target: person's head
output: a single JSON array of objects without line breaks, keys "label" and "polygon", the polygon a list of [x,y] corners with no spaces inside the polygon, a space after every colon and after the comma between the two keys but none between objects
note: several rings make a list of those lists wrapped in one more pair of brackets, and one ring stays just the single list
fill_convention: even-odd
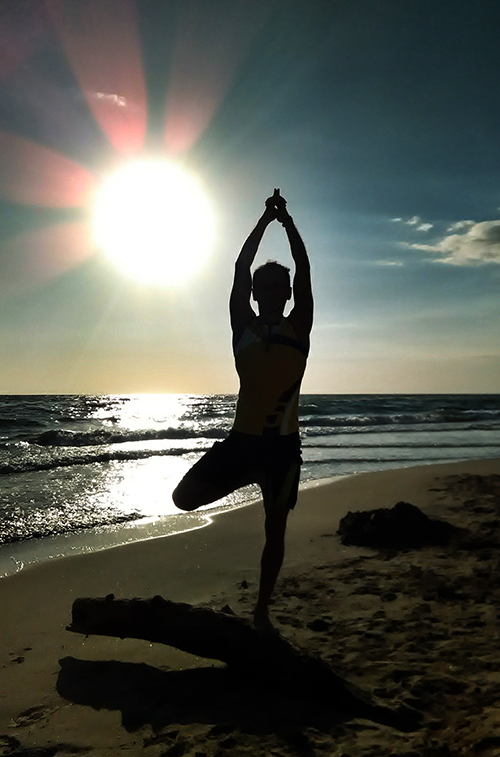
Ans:
[{"label": "person's head", "polygon": [[259,305],[259,314],[271,323],[276,323],[281,319],[286,303],[291,297],[292,293],[290,281],[290,272],[288,268],[275,261],[270,261],[256,269],[253,275],[253,285],[252,289],[253,297]]}]

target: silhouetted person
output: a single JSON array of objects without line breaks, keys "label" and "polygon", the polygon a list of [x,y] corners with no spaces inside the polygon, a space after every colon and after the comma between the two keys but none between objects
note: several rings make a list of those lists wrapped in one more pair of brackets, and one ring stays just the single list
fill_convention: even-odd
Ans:
[{"label": "silhouetted person", "polygon": [[[227,438],[215,444],[187,473],[173,493],[174,502],[181,509],[190,511],[221,498],[246,484],[257,483],[261,486],[265,511],[265,545],[262,556],[259,594],[254,613],[255,626],[260,630],[272,631],[267,608],[283,561],[286,523],[289,511],[296,503],[300,473],[301,457],[298,424],[298,405],[300,385],[306,367],[313,316],[313,302],[309,262],[305,246],[286,207],[286,202],[275,189],[274,195],[266,200],[266,209],[243,246],[236,262],[234,281],[230,299],[230,312],[235,362],[240,381],[240,387],[233,426]],[[293,285],[294,306],[288,316],[284,317],[285,305],[292,295],[289,269],[276,262],[269,261],[254,272],[253,283],[250,269],[267,226],[276,219],[282,224],[286,232],[295,266]],[[251,294],[258,305],[258,316],[251,307]]]}]

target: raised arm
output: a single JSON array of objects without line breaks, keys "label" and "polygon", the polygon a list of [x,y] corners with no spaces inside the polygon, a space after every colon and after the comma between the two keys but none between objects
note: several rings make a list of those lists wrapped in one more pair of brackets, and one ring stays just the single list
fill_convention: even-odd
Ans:
[{"label": "raised arm", "polygon": [[295,265],[295,272],[293,284],[294,306],[289,316],[298,337],[308,346],[310,333],[312,328],[314,307],[312,289],[310,263],[304,243],[296,227],[292,217],[286,209],[286,201],[279,195],[275,200],[277,220],[283,225],[290,245],[290,249]]},{"label": "raised arm", "polygon": [[230,297],[230,316],[233,335],[233,343],[236,343],[250,321],[255,317],[255,313],[250,304],[252,287],[251,266],[255,258],[260,243],[267,227],[276,217],[276,211],[273,198],[267,198],[265,210],[245,242],[236,261],[233,285]]}]

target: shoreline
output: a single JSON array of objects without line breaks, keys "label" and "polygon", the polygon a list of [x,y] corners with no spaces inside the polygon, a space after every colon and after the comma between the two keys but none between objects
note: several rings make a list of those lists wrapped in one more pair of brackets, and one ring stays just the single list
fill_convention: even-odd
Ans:
[{"label": "shoreline", "polygon": [[[48,561],[79,555],[91,554],[138,542],[173,536],[210,526],[220,514],[234,511],[261,503],[261,497],[253,497],[229,506],[214,506],[189,513],[181,511],[164,516],[149,516],[133,521],[128,521],[92,529],[53,535],[7,543],[0,545],[0,581],[19,572],[41,565]],[[351,473],[345,473],[318,479],[310,479],[300,484],[299,494],[323,485],[328,485],[341,479],[378,474],[386,472],[433,467],[437,465],[457,465],[488,460],[488,458],[474,458],[473,460],[437,462],[414,465],[410,463],[392,468],[387,468]]]},{"label": "shoreline", "polygon": [[[155,757],[179,741],[176,754],[203,748],[211,756],[231,732],[248,745],[248,754],[295,754],[279,734],[283,724],[269,727],[256,701],[239,711],[238,700],[217,708],[217,693],[209,704],[195,703],[188,697],[176,710],[176,692],[186,672],[201,685],[221,665],[157,644],[129,639],[81,636],[67,632],[73,600],[81,596],[149,597],[159,594],[170,599],[219,608],[227,604],[238,614],[249,618],[256,594],[263,537],[263,509],[257,503],[219,514],[208,528],[128,544],[97,552],[55,559],[27,568],[0,581],[0,731],[26,749],[65,743],[71,749],[102,754],[142,753]],[[467,664],[476,664],[495,652],[498,634],[491,601],[497,596],[500,614],[500,585],[480,590],[470,610],[463,600],[433,600],[434,583],[442,576],[449,595],[455,581],[463,590],[477,573],[478,582],[491,561],[491,577],[498,573],[494,554],[486,549],[477,558],[474,553],[433,548],[411,551],[387,559],[371,549],[342,546],[336,533],[339,519],[349,510],[369,510],[407,500],[431,516],[468,526],[492,517],[480,514],[492,497],[483,481],[499,479],[500,459],[401,468],[347,476],[326,483],[312,482],[300,491],[297,507],[290,515],[285,560],[271,612],[284,637],[346,671],[349,679],[389,698],[412,697],[428,710],[432,725],[411,737],[414,751],[423,755],[422,744],[439,736],[453,744],[449,721],[461,717],[473,722],[478,742],[495,728],[487,709],[477,710],[477,687],[489,692],[493,683],[475,679],[470,686],[476,709],[465,716],[467,707],[457,695],[446,703],[439,727],[430,691],[446,684],[451,691],[465,691]],[[313,745],[356,755],[368,754],[369,739],[375,739],[381,753],[409,750],[409,737],[366,721],[324,724],[312,721],[302,725],[280,710],[289,733],[298,728]],[[153,679],[161,687],[151,693]],[[422,575],[429,583],[421,590]],[[399,670],[397,682],[390,677]]]},{"label": "shoreline", "polygon": [[[92,529],[53,535],[7,543],[0,545],[0,582],[7,577],[51,560],[103,551],[133,543],[174,536],[210,526],[219,515],[257,504],[262,503],[260,497],[252,497],[227,506],[214,504],[198,511],[177,513],[164,516],[149,516],[133,521],[128,521]],[[301,491],[320,485],[326,485],[346,476],[364,475],[361,473],[354,474],[341,474],[326,478],[307,480],[299,486]]]},{"label": "shoreline", "polygon": [[[7,577],[40,565],[51,560],[103,551],[134,543],[175,536],[210,526],[219,515],[261,503],[260,497],[253,497],[228,506],[213,506],[191,512],[180,512],[161,517],[153,516],[98,528],[17,541],[0,545],[0,582]],[[309,480],[299,486],[302,491],[320,484],[328,484],[346,476],[340,475],[321,479]]]}]

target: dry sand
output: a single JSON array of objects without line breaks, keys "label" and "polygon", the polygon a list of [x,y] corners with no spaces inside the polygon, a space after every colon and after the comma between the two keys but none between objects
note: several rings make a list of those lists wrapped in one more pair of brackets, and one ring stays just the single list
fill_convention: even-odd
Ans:
[{"label": "dry sand", "polygon": [[[263,524],[261,506],[253,505],[217,516],[213,524],[197,531],[136,543],[87,555],[56,559],[0,580],[0,755],[47,757],[79,754],[214,757],[225,755],[391,757],[489,757],[500,754],[500,667],[499,640],[500,584],[500,460],[417,467],[352,476],[302,489],[297,507],[290,517],[285,563],[271,611],[282,635],[309,652],[320,656],[344,677],[395,707],[403,701],[423,711],[422,727],[409,734],[364,719],[350,719],[326,707],[314,706],[293,694],[276,697],[268,687],[250,688],[220,664],[146,642],[81,636],[67,632],[73,599],[80,596],[150,597],[158,593],[172,600],[204,604],[218,609],[227,604],[237,613],[249,618],[256,593]],[[459,544],[394,553],[342,546],[336,533],[339,520],[347,511],[391,507],[401,499],[416,505],[430,516],[443,518],[470,531]]]}]

